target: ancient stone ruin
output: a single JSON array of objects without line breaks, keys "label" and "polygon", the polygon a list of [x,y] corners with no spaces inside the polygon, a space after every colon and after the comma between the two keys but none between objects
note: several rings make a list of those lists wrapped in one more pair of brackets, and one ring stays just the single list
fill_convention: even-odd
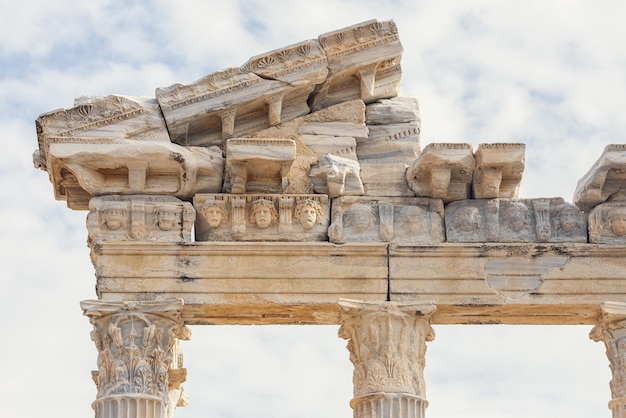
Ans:
[{"label": "ancient stone ruin", "polygon": [[526,199],[517,195],[525,166],[524,143],[481,143],[476,150],[467,143],[435,143],[420,147],[420,115],[417,99],[398,96],[403,48],[394,22],[371,20],[257,56],[242,65],[209,74],[195,82],[157,88],[154,98],[119,96],[78,98],[73,108],[42,113],[36,121],[38,144],[33,163],[48,173],[56,199],[66,201],[70,209],[87,211],[88,244],[96,274],[97,300],[82,301],[81,307],[95,328],[92,335],[98,354],[93,379],[98,390],[93,407],[97,418],[168,417],[187,401],[181,386],[186,376],[178,341],[190,338],[188,324],[336,324],[347,343],[354,369],[354,397],[350,402],[355,418],[421,418],[427,406],[423,373],[427,342],[434,338],[433,324],[594,324],[590,338],[605,343],[612,372],[610,408],[614,417],[626,417],[626,145],[609,145],[579,182],[572,204],[559,197]]}]

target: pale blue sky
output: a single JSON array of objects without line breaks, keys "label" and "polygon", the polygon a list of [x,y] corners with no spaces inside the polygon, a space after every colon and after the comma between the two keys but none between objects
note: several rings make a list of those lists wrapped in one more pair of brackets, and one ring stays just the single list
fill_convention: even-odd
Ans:
[{"label": "pale blue sky", "polygon": [[[2,331],[0,393],[4,416],[67,418],[91,416],[95,389],[89,372],[96,367],[96,350],[89,338],[90,325],[79,309],[79,300],[95,298],[94,277],[86,245],[85,212],[71,211],[55,200],[46,173],[33,169],[31,155],[37,146],[34,121],[40,113],[72,105],[75,96],[108,94],[153,95],[155,88],[193,81],[213,71],[243,64],[249,57],[369,19],[395,19],[404,46],[402,95],[419,98],[422,118],[422,146],[430,142],[526,142],[526,167],[520,197],[563,197],[570,202],[577,182],[599,156],[606,144],[622,142],[626,128],[626,48],[625,4],[620,1],[502,1],[236,1],[169,0],[143,1],[0,0],[0,121],[4,153],[0,153],[0,228],[4,262],[0,264],[0,292],[4,297],[0,313]],[[429,346],[426,369],[429,418],[609,417],[609,370],[603,346],[587,338],[590,327],[435,327],[438,337]],[[177,411],[178,418],[350,417],[351,369],[344,341],[336,337],[337,327],[194,327],[192,340],[183,344],[189,376],[186,386],[191,405]]]}]

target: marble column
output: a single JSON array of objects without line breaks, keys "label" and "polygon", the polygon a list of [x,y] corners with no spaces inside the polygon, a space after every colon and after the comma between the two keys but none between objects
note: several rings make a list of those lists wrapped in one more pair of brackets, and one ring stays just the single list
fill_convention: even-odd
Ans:
[{"label": "marble column", "polygon": [[348,340],[347,348],[350,352],[350,360],[354,366],[353,380],[354,396],[350,403],[354,413],[354,418],[423,418],[427,405],[423,372],[425,362],[426,342],[434,340],[434,332],[430,324],[431,315],[437,309],[432,302],[414,303],[380,302],[365,302],[341,299],[339,303],[342,313],[341,325],[338,336]]},{"label": "marble column", "polygon": [[598,324],[593,328],[589,337],[595,341],[604,341],[606,348],[606,353],[609,360],[612,377],[610,384],[612,398],[609,404],[609,409],[611,409],[613,418],[626,418],[626,303],[608,302],[601,303],[601,313]]},{"label": "marble column", "polygon": [[182,354],[177,340],[190,338],[190,332],[184,325],[181,318],[183,299],[176,299],[165,301],[131,301],[115,302],[90,300],[81,302],[81,307],[93,326],[91,336],[99,352],[97,363],[98,370],[91,372],[97,387],[97,396],[92,406],[95,411],[95,418],[170,418],[177,405],[186,405],[186,400],[181,385],[186,376],[186,370],[182,366]]}]

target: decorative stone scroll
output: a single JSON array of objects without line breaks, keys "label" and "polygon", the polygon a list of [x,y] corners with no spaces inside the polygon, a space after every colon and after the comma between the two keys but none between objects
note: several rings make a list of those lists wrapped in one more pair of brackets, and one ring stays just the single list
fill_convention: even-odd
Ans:
[{"label": "decorative stone scroll", "polygon": [[90,244],[101,241],[124,241],[129,240],[170,242],[191,242],[191,233],[196,215],[192,205],[170,196],[125,196],[113,195],[92,198],[89,205],[90,211],[87,216],[87,226]]},{"label": "decorative stone scroll", "polygon": [[458,200],[462,200],[470,198],[470,187],[475,166],[475,162],[471,144],[431,143],[424,148],[420,155],[406,172],[406,177],[409,187],[414,191],[416,196],[429,197],[441,199],[446,203]]},{"label": "decorative stone scroll", "polygon": [[367,140],[358,143],[357,153],[361,168],[361,175],[366,196],[414,196],[414,192],[409,187],[405,176],[406,168],[414,162],[420,153],[420,120],[418,103],[416,99],[407,97],[397,97],[392,99],[381,100],[368,105],[366,109],[366,121],[369,133]]},{"label": "decorative stone scroll", "polygon": [[589,214],[589,225],[588,229],[589,235],[589,242],[603,244],[626,244],[626,201],[622,202],[616,202],[606,203],[596,206]]},{"label": "decorative stone scroll", "polygon": [[211,194],[199,194],[194,197],[194,206],[198,214],[195,231],[197,241],[326,241],[330,210],[330,202],[327,195],[281,195],[277,194],[249,195]]},{"label": "decorative stone scroll", "polygon": [[590,338],[596,342],[603,341],[606,347],[606,354],[609,360],[612,377],[610,384],[612,399],[609,403],[609,408],[612,412],[612,418],[626,418],[626,304],[615,302],[606,302],[601,305],[602,312],[597,325],[590,331]]},{"label": "decorative stone scroll", "polygon": [[324,34],[318,38],[327,55],[329,74],[327,79],[315,93],[312,101],[314,111],[343,101],[355,99],[361,99],[367,104],[379,99],[397,97],[401,78],[401,68],[400,63],[403,51],[396,26],[393,21],[383,21],[371,20],[359,24]]},{"label": "decorative stone scroll", "polygon": [[584,211],[588,211],[592,209],[597,205],[609,201],[626,201],[626,144],[612,144],[606,146],[602,154],[589,171],[578,181],[573,200],[574,204]]},{"label": "decorative stone scroll", "polygon": [[[183,147],[172,143],[144,142],[140,144],[130,141],[94,144],[72,143],[56,143],[50,144],[48,156],[48,169],[58,198],[69,197],[63,192],[69,188],[80,188],[86,193],[78,198],[115,194],[130,195],[139,194],[149,194],[170,195],[182,198],[190,198],[197,192],[219,192],[222,186],[222,175],[224,163],[220,150],[216,148]],[[84,209],[88,201],[75,200],[71,202],[75,208]]]},{"label": "decorative stone scroll", "polygon": [[358,242],[389,242],[408,245],[429,244],[439,243],[445,241],[443,203],[440,199],[391,197],[385,198],[361,197],[342,197],[334,199],[332,209],[332,221],[328,233],[330,241],[335,243]]},{"label": "decorative stone scroll", "polygon": [[494,144],[480,144],[475,154],[476,167],[474,172],[472,188],[474,198],[517,198],[525,164],[525,144],[515,143],[496,143]]},{"label": "decorative stone scroll", "polygon": [[446,237],[448,242],[587,242],[586,221],[581,211],[561,198],[539,198],[537,199],[483,199],[458,201],[448,204],[445,211]]},{"label": "decorative stone scroll", "polygon": [[382,417],[405,418],[423,418],[425,409],[428,404],[425,397],[425,385],[423,373],[425,364],[426,342],[434,340],[435,334],[430,324],[430,318],[437,308],[432,302],[403,303],[393,302],[366,302],[340,299],[339,304],[342,311],[341,326],[339,330],[339,337],[348,340],[347,348],[350,353],[350,360],[354,366],[353,378],[354,396],[350,404],[354,411],[353,418],[371,418]]},{"label": "decorative stone scroll", "polygon": [[287,176],[296,154],[296,146],[294,141],[289,139],[257,139],[236,138],[227,140],[226,163],[226,177],[224,187],[225,192],[236,193],[258,192],[281,193],[288,185]]},{"label": "decorative stone scroll", "polygon": [[[169,418],[175,406],[173,402],[184,404],[179,383],[184,379],[185,370],[179,368],[181,362],[177,339],[190,339],[190,332],[182,322],[181,316],[183,305],[182,298],[168,301],[150,302],[125,301],[121,302],[99,301],[82,301],[81,307],[93,326],[91,336],[98,350],[98,370],[91,373],[98,389],[96,401],[92,404],[96,418]],[[173,365],[175,370],[172,386],[168,380]]]}]

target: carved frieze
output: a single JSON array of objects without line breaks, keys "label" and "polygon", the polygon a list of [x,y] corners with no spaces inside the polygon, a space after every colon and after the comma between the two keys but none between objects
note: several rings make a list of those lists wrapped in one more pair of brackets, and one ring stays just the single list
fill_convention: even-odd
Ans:
[{"label": "carved frieze", "polygon": [[288,185],[287,176],[296,155],[296,146],[294,141],[289,139],[232,138],[227,141],[226,150],[226,173],[223,191],[231,193],[263,192],[268,193],[281,193]]},{"label": "carved frieze", "polygon": [[85,97],[77,98],[73,108],[56,110],[42,114],[36,119],[36,124],[39,147],[36,153],[35,162],[41,169],[47,170],[47,154],[51,143],[82,143],[89,144],[108,143],[126,139],[139,141],[170,142],[169,135],[158,104],[154,98],[122,96],[118,95],[111,95],[104,97]]},{"label": "carved frieze", "polygon": [[397,96],[402,74],[400,63],[403,51],[396,26],[393,21],[382,21],[372,20],[318,36],[319,41],[326,53],[329,67],[329,74],[327,79],[313,95],[313,109],[317,110],[344,101],[354,99],[360,99],[367,103],[384,98],[389,98]]},{"label": "carved frieze", "polygon": [[391,197],[385,198],[363,197],[342,197],[333,200],[332,211],[332,221],[328,233],[330,241],[335,243],[358,242],[388,242],[411,245],[439,243],[445,241],[443,203],[440,199]]},{"label": "carved frieze", "polygon": [[592,209],[596,206],[607,201],[626,201],[626,144],[612,144],[606,146],[602,154],[587,173],[578,181],[573,200],[574,204],[584,211],[588,211]]},{"label": "carved frieze", "polygon": [[[350,353],[350,360],[354,366],[353,379],[354,397],[351,403],[356,418],[371,418],[383,416],[391,416],[401,418],[422,418],[427,405],[425,394],[425,385],[423,373],[425,364],[426,342],[434,339],[435,334],[430,324],[430,318],[436,309],[432,302],[414,303],[380,302],[365,302],[341,299],[339,303],[342,313],[339,337],[348,340],[347,348]],[[395,410],[393,414],[385,414],[382,410]],[[406,405],[403,409],[400,404]]]},{"label": "carved frieze", "polygon": [[405,97],[397,97],[392,99],[381,100],[368,105],[366,109],[368,136],[367,140],[359,142],[357,148],[357,153],[361,168],[361,175],[366,196],[415,196],[414,192],[409,188],[405,174],[407,167],[414,162],[420,153],[420,123],[418,103],[416,99]]},{"label": "carved frieze", "polygon": [[[64,143],[54,143],[50,145],[48,160],[49,164],[48,169],[58,200],[68,199],[68,205],[74,209],[87,209],[88,197],[112,194],[130,195],[135,194],[153,194],[170,195],[182,198],[190,198],[197,192],[221,192],[224,161],[221,152],[218,148],[184,147],[170,143],[144,142],[140,144],[130,141],[104,144]],[[75,196],[66,192],[73,188],[81,188],[86,194]]]},{"label": "carved frieze", "polygon": [[458,201],[453,202],[446,206],[445,213],[446,234],[448,242],[587,242],[586,225],[586,219],[581,211],[561,198],[539,198],[537,199],[482,199]]},{"label": "carved frieze", "polygon": [[222,194],[199,194],[194,197],[194,206],[198,214],[195,228],[197,241],[326,241],[330,214],[330,202],[327,195],[248,194],[244,195]]},{"label": "carved frieze", "polygon": [[441,199],[446,203],[458,200],[468,199],[470,195],[470,189],[475,163],[471,144],[441,143],[431,143],[424,148],[420,155],[406,171],[406,177],[409,187],[414,191],[416,196],[429,197]]},{"label": "carved frieze", "polygon": [[589,242],[593,243],[608,244],[626,244],[626,201],[622,202],[616,202],[604,203],[597,206],[589,213],[588,222]]},{"label": "carved frieze", "polygon": [[476,167],[474,172],[472,188],[474,198],[517,198],[520,184],[525,165],[525,144],[515,143],[496,143],[492,144],[480,144],[475,154]]},{"label": "carved frieze", "polygon": [[190,339],[190,333],[181,320],[183,303],[181,299],[159,302],[136,302],[82,301],[81,307],[93,326],[91,336],[98,350],[98,370],[91,373],[98,390],[96,400],[93,405],[97,418],[109,417],[119,408],[123,409],[133,404],[137,410],[144,410],[147,418],[164,418],[170,402],[169,374],[173,364],[178,371],[180,361],[174,357],[180,355],[176,349],[177,339]]},{"label": "carved frieze", "polygon": [[87,216],[87,225],[89,240],[91,244],[102,241],[125,241],[129,240],[169,242],[191,242],[191,232],[196,216],[193,206],[189,202],[185,202],[170,196],[146,196],[142,195],[130,196],[111,195],[92,198],[89,203],[90,211]]}]

